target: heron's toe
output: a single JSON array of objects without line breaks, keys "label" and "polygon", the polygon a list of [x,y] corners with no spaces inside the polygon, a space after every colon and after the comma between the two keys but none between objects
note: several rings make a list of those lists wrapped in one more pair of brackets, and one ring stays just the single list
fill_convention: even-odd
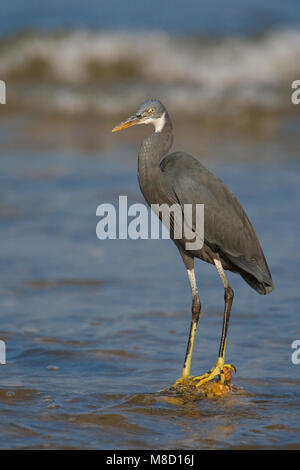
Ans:
[{"label": "heron's toe", "polygon": [[201,376],[193,377],[194,384],[196,387],[200,387],[204,384],[213,380],[217,377],[218,377],[218,382],[222,384],[231,382],[232,376],[232,372],[233,370],[236,374],[236,367],[230,364],[222,364],[222,362],[218,360],[218,361],[215,367],[211,369],[208,373],[204,374]]},{"label": "heron's toe", "polygon": [[179,387],[183,386],[188,383],[189,378],[180,377],[180,378],[176,380],[176,382],[171,386],[173,387],[170,387],[175,389]]}]

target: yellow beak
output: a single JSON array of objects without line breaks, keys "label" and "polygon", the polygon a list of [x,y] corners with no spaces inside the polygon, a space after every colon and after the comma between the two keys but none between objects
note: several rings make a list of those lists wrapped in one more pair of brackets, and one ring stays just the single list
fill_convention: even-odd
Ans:
[{"label": "yellow beak", "polygon": [[116,126],[112,129],[112,132],[116,132],[121,130],[132,126],[141,123],[141,120],[134,115],[122,122]]}]

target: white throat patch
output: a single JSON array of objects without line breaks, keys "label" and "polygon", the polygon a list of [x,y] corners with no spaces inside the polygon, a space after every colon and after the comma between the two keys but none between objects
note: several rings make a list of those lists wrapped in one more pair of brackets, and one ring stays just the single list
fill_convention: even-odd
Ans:
[{"label": "white throat patch", "polygon": [[165,119],[165,113],[163,113],[161,117],[153,120],[152,122],[155,128],[155,132],[157,133],[161,132],[165,125],[166,120]]},{"label": "white throat patch", "polygon": [[153,124],[155,129],[155,133],[158,133],[162,131],[165,125],[166,121],[165,116],[165,111],[160,118],[149,118],[145,121],[140,124],[146,123],[144,124]]}]

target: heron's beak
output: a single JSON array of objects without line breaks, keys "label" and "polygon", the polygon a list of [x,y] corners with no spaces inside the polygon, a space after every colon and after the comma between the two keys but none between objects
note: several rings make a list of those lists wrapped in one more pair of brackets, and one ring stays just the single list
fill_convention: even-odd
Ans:
[{"label": "heron's beak", "polygon": [[112,132],[116,132],[131,126],[142,123],[141,122],[141,119],[139,118],[135,115],[133,115],[126,120],[122,122],[116,126],[112,129]]}]

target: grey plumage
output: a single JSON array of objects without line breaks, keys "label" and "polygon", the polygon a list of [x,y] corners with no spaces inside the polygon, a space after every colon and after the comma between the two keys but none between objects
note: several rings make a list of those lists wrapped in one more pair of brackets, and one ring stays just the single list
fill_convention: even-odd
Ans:
[{"label": "grey plumage", "polygon": [[211,251],[219,254],[224,268],[240,274],[259,294],[265,294],[272,291],[273,283],[269,269],[259,242],[252,225],[242,207],[235,196],[222,181],[209,171],[198,161],[188,154],[178,152],[166,156],[161,162],[162,173],[172,181],[172,187],[180,204],[195,203],[204,203],[205,225],[205,242],[202,250],[194,253],[195,257],[202,259],[213,264],[213,259],[210,255]]}]

